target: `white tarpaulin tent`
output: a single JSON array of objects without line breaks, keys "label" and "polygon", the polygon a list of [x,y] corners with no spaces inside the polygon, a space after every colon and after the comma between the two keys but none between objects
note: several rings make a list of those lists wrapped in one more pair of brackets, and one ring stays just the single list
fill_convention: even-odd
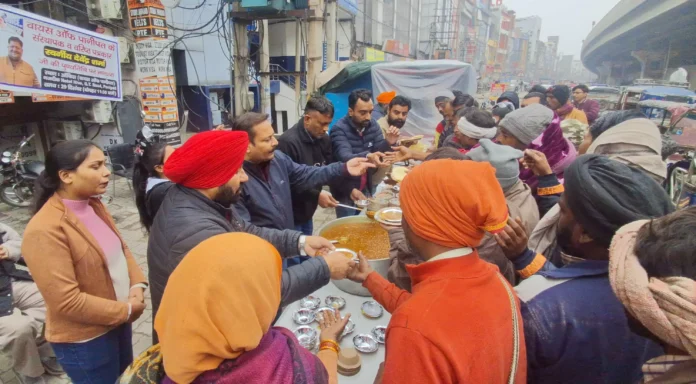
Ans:
[{"label": "white tarpaulin tent", "polygon": [[410,135],[424,135],[428,137],[434,137],[435,128],[442,119],[435,106],[434,101],[436,94],[443,90],[458,90],[475,96],[477,87],[476,80],[477,76],[474,68],[469,64],[454,60],[419,60],[414,61],[385,62],[373,66],[371,71],[374,96],[386,91],[396,91],[397,95],[405,96],[411,100],[412,104],[403,132]]}]

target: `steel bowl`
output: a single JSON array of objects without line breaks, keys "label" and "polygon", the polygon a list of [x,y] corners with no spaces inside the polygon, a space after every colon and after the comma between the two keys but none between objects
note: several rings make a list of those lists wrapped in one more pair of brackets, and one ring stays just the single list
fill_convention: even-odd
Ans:
[{"label": "steel bowl", "polygon": [[[336,287],[345,292],[359,296],[370,297],[371,295],[369,291],[360,284],[347,279],[341,280],[332,280],[332,282]],[[334,227],[347,224],[362,223],[369,223],[373,222],[371,219],[363,215],[359,215],[332,220],[321,227],[317,233],[321,236],[322,232]],[[389,257],[381,259],[371,259],[367,261],[377,273],[386,278],[390,264]]]},{"label": "steel bowl", "polygon": [[351,333],[355,330],[355,323],[350,319],[349,319],[342,333],[341,338],[342,338]]},{"label": "steel bowl", "polygon": [[305,308],[313,310],[317,309],[321,303],[321,299],[319,297],[313,296],[310,295],[305,297],[299,301],[300,306],[301,308]]},{"label": "steel bowl", "polygon": [[344,308],[346,304],[346,300],[343,297],[330,295],[326,297],[325,302],[326,305],[340,310]]},{"label": "steel bowl", "polygon": [[385,343],[386,333],[386,326],[377,326],[373,328],[371,332],[372,334],[375,338],[378,343],[383,344]]},{"label": "steel bowl", "polygon": [[316,321],[319,322],[323,320],[323,312],[328,311],[333,311],[335,315],[336,308],[330,307],[326,306],[328,307],[323,307],[319,308],[314,312],[314,316]]},{"label": "steel bowl", "polygon": [[316,329],[310,326],[301,326],[295,329],[294,334],[298,340],[299,344],[303,347],[311,351],[316,347],[318,337],[318,333]]},{"label": "steel bowl", "polygon": [[374,319],[381,317],[384,311],[382,306],[374,300],[370,300],[363,303],[361,307],[361,311],[363,315],[369,318]]},{"label": "steel bowl", "polygon": [[302,308],[293,313],[293,320],[298,324],[302,325],[306,325],[312,323],[315,319],[315,314],[313,310],[308,308]]},{"label": "steel bowl", "polygon": [[358,334],[353,338],[353,342],[356,349],[361,352],[366,353],[372,353],[378,351],[378,343],[375,339],[371,334]]}]

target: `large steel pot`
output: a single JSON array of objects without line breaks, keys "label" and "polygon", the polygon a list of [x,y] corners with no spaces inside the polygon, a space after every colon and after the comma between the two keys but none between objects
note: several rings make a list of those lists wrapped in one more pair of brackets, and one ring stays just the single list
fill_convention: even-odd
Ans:
[{"label": "large steel pot", "polygon": [[[317,231],[318,235],[321,236],[324,231],[337,226],[356,223],[368,223],[373,222],[373,220],[364,215],[360,215],[336,219],[325,224]],[[361,296],[370,297],[371,295],[368,290],[361,285],[348,279],[344,279],[342,280],[332,280],[332,283],[341,290],[348,293]],[[390,263],[388,256],[387,258],[368,261],[369,263],[375,271],[387,279],[388,270]]]}]

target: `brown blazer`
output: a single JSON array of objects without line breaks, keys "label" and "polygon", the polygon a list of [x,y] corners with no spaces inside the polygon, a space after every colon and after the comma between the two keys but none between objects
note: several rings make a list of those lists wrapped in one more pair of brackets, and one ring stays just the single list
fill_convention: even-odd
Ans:
[{"label": "brown blazer", "polygon": [[[78,342],[99,336],[128,321],[128,303],[117,301],[103,250],[84,224],[70,211],[66,209],[61,199],[55,193],[30,221],[25,231],[22,249],[22,254],[37,285],[45,300],[47,309],[46,322],[46,339],[50,342]],[[131,286],[147,281],[117,229],[110,214],[99,200],[93,199],[89,202],[99,217],[103,219],[120,238],[127,261]]]}]

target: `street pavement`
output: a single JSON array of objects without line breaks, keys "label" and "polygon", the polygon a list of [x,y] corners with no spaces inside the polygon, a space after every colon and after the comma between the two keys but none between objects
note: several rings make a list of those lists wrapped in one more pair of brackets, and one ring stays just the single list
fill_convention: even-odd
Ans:
[{"label": "street pavement", "polygon": [[[119,178],[116,182],[116,195],[107,206],[115,221],[118,228],[142,270],[147,275],[148,269],[146,257],[147,243],[147,237],[140,224],[138,212],[131,192],[126,181]],[[151,346],[152,326],[152,315],[149,291],[146,291],[146,298],[147,308],[143,314],[133,325],[133,344],[134,356],[138,355]],[[0,202],[0,222],[11,226],[22,234],[30,218],[29,210],[25,208],[12,208]],[[11,368],[12,360],[6,353],[0,352],[0,384],[22,384]],[[319,208],[314,218],[315,229],[336,217],[333,209],[323,209]],[[66,384],[71,382],[65,375],[58,377],[45,375],[44,380],[50,384]],[[107,193],[114,193],[111,184]]]}]

